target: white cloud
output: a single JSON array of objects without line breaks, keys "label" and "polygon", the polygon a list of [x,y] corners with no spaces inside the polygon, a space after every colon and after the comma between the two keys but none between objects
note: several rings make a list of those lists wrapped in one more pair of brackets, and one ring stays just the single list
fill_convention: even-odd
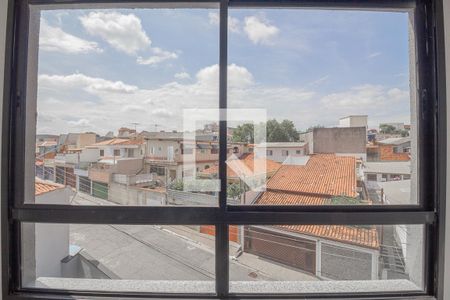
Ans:
[{"label": "white cloud", "polygon": [[279,34],[279,30],[276,26],[272,25],[266,20],[261,17],[255,16],[245,17],[244,26],[244,30],[250,40],[255,44],[264,44],[269,45],[273,43],[273,39]]},{"label": "white cloud", "polygon": [[[240,23],[239,19],[229,16],[228,19],[228,28],[231,32],[235,33],[239,33],[241,31],[240,27]],[[220,23],[220,18],[219,13],[214,12],[212,12],[208,14],[209,19],[209,23],[213,25],[217,25],[217,27]]]},{"label": "white cloud", "polygon": [[156,108],[151,111],[152,115],[155,116],[163,118],[167,118],[173,116],[173,113],[170,111],[164,108]]},{"label": "white cloud", "polygon": [[186,79],[190,79],[191,77],[189,73],[185,72],[180,72],[175,74],[174,73],[174,77],[177,79],[182,79],[180,80]]},{"label": "white cloud", "polygon": [[140,18],[133,14],[123,14],[115,12],[92,12],[87,15],[81,16],[80,20],[83,26],[89,34],[102,38],[113,47],[119,51],[132,55],[136,54],[139,51],[145,49],[151,45],[151,41],[142,27]]},{"label": "white cloud", "polygon": [[367,57],[369,59],[371,59],[379,56],[383,54],[380,52],[372,52],[374,53],[370,53]]},{"label": "white cloud", "polygon": [[86,127],[90,126],[90,121],[86,119],[80,119],[76,121],[69,121],[68,124],[75,127]]},{"label": "white cloud", "polygon": [[[44,114],[44,118],[39,118],[38,129],[41,134],[44,130],[51,133],[61,133],[75,130],[74,125],[68,124],[67,120],[83,125],[82,131],[90,130],[102,134],[120,127],[125,123],[138,122],[143,129],[154,130],[154,124],[158,124],[160,129],[169,130],[175,129],[182,130],[183,120],[182,121],[183,109],[217,108],[219,96],[219,65],[212,65],[200,69],[190,81],[180,83],[174,81],[149,89],[140,88],[126,83],[91,77],[83,74],[61,75],[43,75],[39,76],[38,115]],[[340,117],[351,114],[369,114],[369,124],[392,121],[409,122],[409,91],[377,85],[363,85],[325,95],[312,89],[316,87],[278,86],[258,83],[250,71],[245,67],[233,64],[228,66],[228,100],[230,108],[266,108],[269,118],[289,119],[294,121],[298,129],[304,129],[312,125],[319,124],[328,126],[335,125]],[[89,120],[89,124],[80,120],[82,119]],[[88,91],[87,95],[81,91]],[[52,99],[59,99],[55,103]],[[63,118],[69,114],[70,118]]]},{"label": "white cloud", "polygon": [[139,57],[137,59],[137,63],[143,65],[155,65],[159,63],[163,62],[167,60],[174,59],[178,58],[178,55],[176,53],[167,51],[156,47],[152,48],[151,49],[151,50],[154,55],[151,56],[147,58]]},{"label": "white cloud", "polygon": [[121,110],[121,111],[126,112],[136,113],[139,112],[144,112],[145,110],[143,106],[139,105],[125,105]]},{"label": "white cloud", "polygon": [[82,74],[73,74],[64,76],[62,75],[49,75],[43,74],[39,76],[39,88],[58,90],[63,89],[75,89],[79,88],[93,94],[104,93],[113,93],[126,94],[135,92],[138,88],[135,86],[126,84],[121,81],[111,81],[100,78],[96,78],[87,76]]},{"label": "white cloud", "polygon": [[390,88],[380,85],[375,85],[367,84],[354,87],[346,91],[329,94],[321,98],[320,102],[323,109],[323,117],[330,119],[331,115],[336,116],[341,116],[353,114],[369,114],[369,125],[377,125],[382,121],[394,121],[410,123],[410,98],[408,90],[402,90],[398,88]]},{"label": "white cloud", "polygon": [[71,54],[83,53],[96,52],[102,52],[97,43],[95,42],[85,40],[65,32],[61,28],[57,27],[53,27],[48,24],[46,20],[41,18],[40,28],[39,45],[40,50],[58,52],[66,53]]},{"label": "white cloud", "polygon": [[[227,80],[229,88],[242,88],[253,84],[254,82],[253,75],[244,67],[239,66],[232,64],[228,66]],[[195,75],[199,83],[208,86],[218,86],[219,82],[219,65],[216,64],[202,69]]]}]

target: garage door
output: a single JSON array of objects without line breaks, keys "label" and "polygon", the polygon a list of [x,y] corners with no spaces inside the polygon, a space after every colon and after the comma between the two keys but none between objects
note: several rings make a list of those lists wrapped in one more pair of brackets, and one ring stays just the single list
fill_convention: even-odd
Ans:
[{"label": "garage door", "polygon": [[93,181],[92,184],[92,195],[95,197],[101,198],[107,200],[108,198],[108,186],[107,184]]},{"label": "garage door", "polygon": [[79,191],[84,193],[89,194],[91,193],[91,181],[88,177],[80,176],[79,177]]},{"label": "garage door", "polygon": [[268,227],[261,227],[245,226],[244,233],[244,251],[263,257],[297,268],[315,275],[316,255],[316,245],[314,241],[311,241],[290,235],[288,235],[272,230]]}]

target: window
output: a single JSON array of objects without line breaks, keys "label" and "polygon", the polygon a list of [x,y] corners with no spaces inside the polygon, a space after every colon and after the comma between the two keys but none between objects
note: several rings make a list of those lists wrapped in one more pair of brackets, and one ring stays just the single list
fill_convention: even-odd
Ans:
[{"label": "window", "polygon": [[[440,30],[433,4],[426,1],[345,1],[309,3],[302,1],[250,1],[162,2],[74,1],[28,0],[15,3],[9,26],[10,65],[6,81],[11,83],[5,102],[3,142],[13,141],[3,154],[7,159],[3,165],[2,224],[4,290],[7,298],[110,297],[151,298],[162,297],[203,299],[303,298],[426,299],[435,296],[441,284],[438,269],[441,263],[440,204],[444,197],[443,151],[438,147],[446,143],[441,94],[436,49]],[[66,144],[47,165],[36,152],[35,135],[55,135]],[[97,147],[142,147],[146,148],[144,158],[98,156]],[[218,157],[195,157],[196,144],[209,144],[218,139]],[[406,138],[411,145],[411,153],[392,153],[391,148]],[[305,149],[308,155],[294,156],[287,150],[268,156],[268,149]],[[366,131],[375,128],[378,137],[368,144]],[[123,126],[136,128],[132,137],[115,138],[116,134],[134,130]],[[411,127],[410,134],[404,138],[398,128]],[[47,167],[55,182],[42,179]],[[373,174],[383,174],[379,183]]]},{"label": "window", "polygon": [[120,149],[114,149],[113,154],[115,156],[120,156]]},{"label": "window", "polygon": [[302,154],[302,151],[300,150],[296,150],[296,154],[298,155]]},{"label": "window", "polygon": [[377,174],[367,174],[367,180],[370,181],[377,181]]},{"label": "window", "polygon": [[104,150],[101,149],[100,152],[100,156],[104,156]]},{"label": "window", "polygon": [[273,154],[273,150],[267,150],[267,156],[272,156]]}]

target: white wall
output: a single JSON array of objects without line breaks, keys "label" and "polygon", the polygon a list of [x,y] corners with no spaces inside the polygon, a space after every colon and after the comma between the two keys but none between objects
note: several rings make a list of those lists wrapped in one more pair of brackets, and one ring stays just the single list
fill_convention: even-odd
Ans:
[{"label": "white wall", "polygon": [[[62,277],[61,260],[69,255],[69,224],[44,224],[35,224],[35,255],[36,277]],[[69,200],[72,194],[71,188],[63,188],[36,196],[36,204],[69,204]]]}]

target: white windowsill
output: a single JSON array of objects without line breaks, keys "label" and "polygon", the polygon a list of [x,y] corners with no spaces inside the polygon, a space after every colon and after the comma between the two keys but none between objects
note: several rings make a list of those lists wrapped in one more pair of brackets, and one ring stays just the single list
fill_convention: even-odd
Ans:
[{"label": "white windowsill", "polygon": [[[415,284],[407,280],[377,280],[373,281],[268,281],[230,281],[230,293],[269,293],[273,294],[294,293],[356,293],[422,291]],[[210,281],[144,280],[89,279],[66,278],[39,277],[33,285],[28,287],[60,289],[87,291],[102,291],[165,293],[215,293],[215,281]]]}]

